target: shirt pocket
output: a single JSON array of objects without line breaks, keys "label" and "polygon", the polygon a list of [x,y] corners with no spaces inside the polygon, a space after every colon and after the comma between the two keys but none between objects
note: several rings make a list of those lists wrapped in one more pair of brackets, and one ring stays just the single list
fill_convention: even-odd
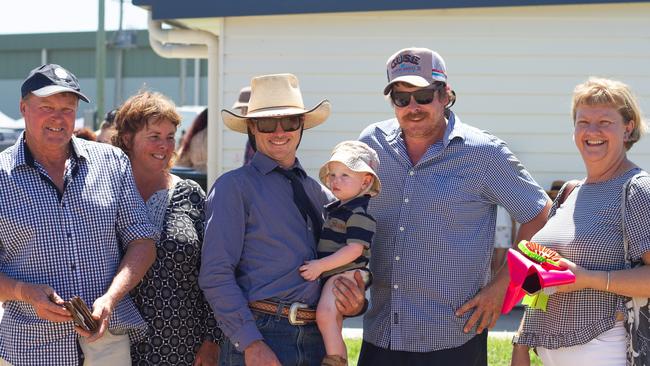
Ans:
[{"label": "shirt pocket", "polygon": [[438,211],[438,217],[448,225],[459,227],[465,227],[471,224],[475,224],[477,220],[481,220],[484,216],[485,204],[479,195],[475,186],[478,178],[459,176],[454,175],[450,176],[442,176],[436,175],[431,177],[430,184],[430,188],[434,197],[432,204],[434,211]]}]

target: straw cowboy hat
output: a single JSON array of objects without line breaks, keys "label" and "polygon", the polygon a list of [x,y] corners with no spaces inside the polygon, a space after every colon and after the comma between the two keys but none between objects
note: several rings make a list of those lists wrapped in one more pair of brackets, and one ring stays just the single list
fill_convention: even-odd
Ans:
[{"label": "straw cowboy hat", "polygon": [[251,93],[247,112],[244,116],[225,109],[221,111],[225,125],[232,130],[242,133],[247,133],[247,119],[263,117],[277,117],[299,115],[304,115],[304,129],[310,129],[324,122],[330,114],[330,104],[328,100],[323,100],[311,109],[305,109],[297,78],[291,74],[275,74],[256,77],[251,80]]}]

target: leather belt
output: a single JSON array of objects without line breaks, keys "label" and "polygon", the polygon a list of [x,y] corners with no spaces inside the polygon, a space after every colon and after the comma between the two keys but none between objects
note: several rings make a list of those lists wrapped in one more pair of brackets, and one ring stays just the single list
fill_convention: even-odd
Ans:
[{"label": "leather belt", "polygon": [[316,310],[309,308],[307,304],[296,302],[289,305],[266,300],[260,300],[260,301],[249,302],[249,307],[253,310],[263,313],[273,315],[278,315],[287,318],[292,325],[303,325],[308,323],[312,323],[316,321]]}]

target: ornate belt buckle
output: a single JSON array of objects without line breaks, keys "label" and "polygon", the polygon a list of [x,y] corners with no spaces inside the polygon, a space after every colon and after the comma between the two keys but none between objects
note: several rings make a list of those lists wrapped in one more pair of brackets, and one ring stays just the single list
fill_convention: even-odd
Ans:
[{"label": "ornate belt buckle", "polygon": [[304,308],[308,308],[308,305],[300,302],[295,302],[290,305],[288,320],[290,324],[293,325],[304,325],[305,321],[297,319],[298,310]]}]

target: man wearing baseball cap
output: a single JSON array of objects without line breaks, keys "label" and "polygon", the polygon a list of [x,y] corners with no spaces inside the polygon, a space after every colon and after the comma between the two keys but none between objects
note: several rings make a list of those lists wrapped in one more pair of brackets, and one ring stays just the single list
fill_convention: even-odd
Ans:
[{"label": "man wearing baseball cap", "polygon": [[[234,131],[249,135],[257,149],[250,163],[220,176],[213,186],[206,201],[206,224],[199,280],[199,284],[212,308],[226,339],[221,347],[221,365],[319,365],[325,356],[323,341],[317,326],[315,309],[321,292],[320,281],[305,281],[298,270],[307,261],[315,259],[323,218],[324,205],[335,200],[329,191],[307,175],[296,155],[303,132],[322,124],[330,115],[330,102],[324,99],[312,108],[305,108],[297,77],[291,74],[273,74],[254,77],[251,81],[251,93],[247,111],[242,113],[222,109],[224,124]],[[346,278],[335,279],[338,310],[344,315],[356,315],[362,310],[365,301],[361,274],[355,274],[356,283]]]},{"label": "man wearing baseball cap", "polygon": [[[127,294],[141,279],[155,259],[154,241],[159,234],[148,219],[146,208],[136,189],[128,157],[113,146],[78,139],[72,136],[79,99],[88,102],[74,74],[57,64],[46,64],[31,71],[21,86],[20,110],[25,120],[25,131],[13,146],[0,153],[0,284],[0,300],[4,302],[5,312],[0,324],[0,365],[75,365],[84,364],[113,366],[130,364],[129,332],[137,338],[146,334],[146,325]],[[65,308],[64,302],[78,295],[88,306],[97,325],[97,329]]]},{"label": "man wearing baseball cap", "polygon": [[384,191],[370,202],[369,213],[378,220],[370,267],[375,279],[371,291],[371,306],[364,318],[364,338],[358,365],[487,365],[487,329],[493,327],[498,318],[508,281],[507,271],[502,271],[490,280],[490,256],[492,252],[497,204],[503,206],[522,225],[517,239],[528,239],[545,223],[550,200],[504,143],[496,137],[465,124],[449,109],[457,99],[448,81],[446,64],[439,54],[427,48],[406,48],[390,56],[386,65],[388,82],[384,91],[394,109],[395,118],[368,126],[361,134],[360,139],[378,152],[381,163],[377,171]]}]

